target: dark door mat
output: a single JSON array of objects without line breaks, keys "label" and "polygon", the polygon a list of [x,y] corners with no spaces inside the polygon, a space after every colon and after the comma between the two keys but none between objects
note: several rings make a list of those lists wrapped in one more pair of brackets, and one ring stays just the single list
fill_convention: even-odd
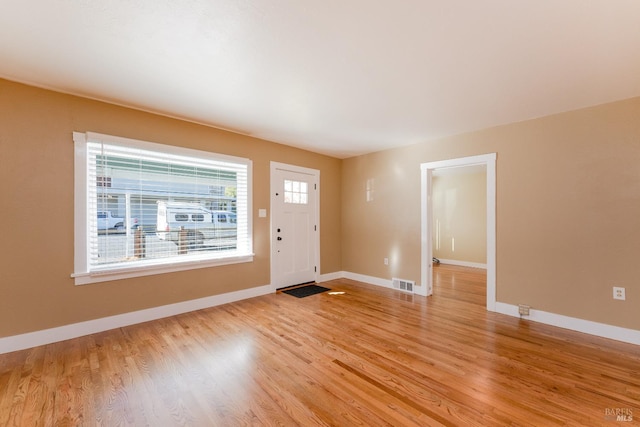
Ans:
[{"label": "dark door mat", "polygon": [[301,298],[331,290],[328,288],[316,285],[306,285],[308,286],[297,287],[299,288],[290,289],[282,291],[282,292],[293,296],[299,298]]}]

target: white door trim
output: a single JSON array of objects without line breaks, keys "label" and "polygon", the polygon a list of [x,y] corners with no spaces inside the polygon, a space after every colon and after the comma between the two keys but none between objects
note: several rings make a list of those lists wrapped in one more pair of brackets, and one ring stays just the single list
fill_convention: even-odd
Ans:
[{"label": "white door trim", "polygon": [[314,177],[317,184],[317,191],[312,192],[316,198],[314,217],[317,225],[314,241],[315,264],[316,268],[314,277],[314,281],[318,282],[321,269],[320,262],[320,206],[321,199],[320,196],[320,171],[315,169],[271,161],[270,166],[270,236],[270,279],[271,287],[274,292],[277,290],[277,280],[275,276],[276,271],[275,258],[273,255],[275,237],[273,231],[273,211],[275,203],[276,184],[275,175],[277,170],[281,170],[288,171],[310,175]]},{"label": "white door trim", "polygon": [[481,165],[486,165],[487,202],[486,200],[487,212],[487,298],[486,307],[488,311],[496,311],[496,157],[496,153],[425,163],[420,165],[421,169],[421,280],[422,286],[415,288],[423,295],[431,295],[433,287],[432,279],[432,220],[433,214],[431,200],[431,179],[434,169]]}]

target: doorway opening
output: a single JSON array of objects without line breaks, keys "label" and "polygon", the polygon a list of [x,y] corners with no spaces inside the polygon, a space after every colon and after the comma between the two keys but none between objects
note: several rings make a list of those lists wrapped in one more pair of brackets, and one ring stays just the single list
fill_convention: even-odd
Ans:
[{"label": "doorway opening", "polygon": [[427,296],[433,294],[433,239],[434,235],[433,224],[433,175],[436,170],[469,166],[486,166],[486,258],[487,278],[486,309],[495,312],[496,302],[496,172],[495,167],[496,153],[427,163],[421,164],[421,280],[422,284],[419,288],[419,293]]}]

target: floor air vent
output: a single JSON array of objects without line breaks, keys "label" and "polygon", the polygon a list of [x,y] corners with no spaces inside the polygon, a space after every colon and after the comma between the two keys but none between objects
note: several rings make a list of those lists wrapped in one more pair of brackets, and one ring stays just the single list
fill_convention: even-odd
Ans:
[{"label": "floor air vent", "polygon": [[403,279],[393,278],[392,281],[393,288],[396,289],[407,292],[412,293],[414,289],[415,283],[414,281],[405,280]]}]

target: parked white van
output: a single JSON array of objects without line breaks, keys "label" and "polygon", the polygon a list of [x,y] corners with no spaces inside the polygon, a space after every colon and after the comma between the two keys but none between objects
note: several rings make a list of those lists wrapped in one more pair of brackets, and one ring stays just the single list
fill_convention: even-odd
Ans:
[{"label": "parked white van", "polygon": [[190,247],[199,246],[230,246],[235,245],[237,224],[237,218],[235,213],[226,211],[211,211],[199,204],[191,203],[157,201],[157,220],[156,235],[162,240],[178,242],[180,230],[186,230],[186,238]]}]

